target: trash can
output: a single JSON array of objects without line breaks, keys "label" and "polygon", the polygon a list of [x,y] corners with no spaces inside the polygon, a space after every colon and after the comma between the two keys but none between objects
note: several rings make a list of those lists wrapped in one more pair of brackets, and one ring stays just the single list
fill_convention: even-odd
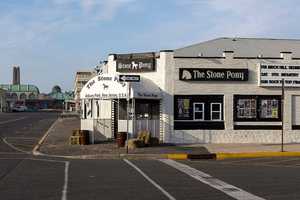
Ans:
[{"label": "trash can", "polygon": [[127,137],[127,133],[125,132],[118,132],[117,137],[117,143],[118,147],[124,147],[125,145],[125,144]]},{"label": "trash can", "polygon": [[84,145],[88,145],[89,143],[89,131],[87,130],[82,130],[81,129],[80,134],[82,138],[82,144]]}]

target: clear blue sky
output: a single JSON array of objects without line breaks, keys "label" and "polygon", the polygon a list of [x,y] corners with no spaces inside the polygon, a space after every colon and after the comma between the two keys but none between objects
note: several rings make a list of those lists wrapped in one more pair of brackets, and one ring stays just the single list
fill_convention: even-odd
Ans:
[{"label": "clear blue sky", "polygon": [[21,83],[28,83],[37,85],[42,92],[49,92],[53,85],[59,84],[63,90],[69,90],[73,88],[74,77],[76,70],[92,68],[101,60],[106,59],[109,53],[119,53],[149,51],[157,51],[161,49],[172,49],[218,37],[260,37],[283,38],[300,38],[300,4],[298,0],[155,0],[1,0],[0,5],[0,83],[11,83],[12,65],[17,64],[21,66]]}]

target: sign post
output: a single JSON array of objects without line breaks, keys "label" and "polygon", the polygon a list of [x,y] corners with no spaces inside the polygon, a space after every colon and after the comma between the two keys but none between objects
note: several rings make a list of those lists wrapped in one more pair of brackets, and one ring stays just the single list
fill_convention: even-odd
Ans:
[{"label": "sign post", "polygon": [[[127,140],[126,148],[126,152],[128,155],[128,149],[129,131],[129,119],[130,115],[133,115],[134,111],[133,108],[131,111],[130,104],[130,99],[131,93],[130,95],[131,89],[131,82],[140,82],[140,75],[119,75],[119,80],[124,82],[128,82],[127,102],[127,135],[126,142]],[[130,116],[133,121],[135,119],[134,116]],[[132,124],[132,133],[134,129],[133,126],[133,122]],[[134,106],[133,101],[132,99],[132,106]],[[131,112],[132,114],[130,114]]]},{"label": "sign post", "polygon": [[126,152],[128,155],[128,148],[129,132],[129,121],[130,113],[129,115],[130,109],[130,104],[129,106],[130,102],[130,97],[131,85],[129,81],[128,85],[128,89],[127,102],[127,127],[126,142],[127,140],[126,147]]},{"label": "sign post", "polygon": [[284,94],[285,96],[284,91],[284,84],[285,80],[283,77],[282,82],[282,93],[281,108],[282,123],[281,138],[281,152],[285,151],[284,150],[284,146],[283,148],[284,144]]}]

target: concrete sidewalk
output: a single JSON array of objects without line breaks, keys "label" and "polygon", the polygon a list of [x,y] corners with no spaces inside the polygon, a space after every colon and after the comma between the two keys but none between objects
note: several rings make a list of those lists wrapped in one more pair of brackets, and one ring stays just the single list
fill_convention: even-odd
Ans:
[{"label": "concrete sidewalk", "polygon": [[294,156],[300,156],[300,144],[284,144],[284,152],[281,152],[281,144],[208,144],[170,145],[165,144],[155,147],[147,147],[130,150],[128,155],[126,152],[126,148],[118,148],[116,143],[113,141],[99,141],[95,144],[87,145],[69,145],[69,139],[74,129],[79,129],[80,125],[80,119],[76,118],[59,118],[46,134],[40,146],[36,150],[42,154],[74,158],[122,158],[161,158],[184,159],[205,159],[209,158],[220,159],[231,158],[254,157]]},{"label": "concrete sidewalk", "polygon": [[200,146],[188,147],[180,145],[173,145],[163,144],[159,146],[138,148],[130,150],[128,154],[126,152],[126,147],[118,148],[115,141],[97,141],[97,135],[95,136],[96,142],[95,144],[85,145],[69,145],[69,138],[72,134],[72,130],[79,128],[80,123],[80,119],[76,118],[59,118],[48,132],[48,135],[46,136],[44,141],[42,141],[40,147],[36,148],[40,153],[55,156],[59,156],[79,158],[118,158],[122,157],[139,158],[165,158],[169,154],[209,154],[206,148]]}]

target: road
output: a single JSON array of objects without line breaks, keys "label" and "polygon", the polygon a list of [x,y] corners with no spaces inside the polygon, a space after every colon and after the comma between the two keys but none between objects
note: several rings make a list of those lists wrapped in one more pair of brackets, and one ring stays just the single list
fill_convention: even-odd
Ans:
[{"label": "road", "polygon": [[48,199],[69,200],[92,199],[118,199],[145,200],[149,199],[184,200],[204,199],[213,200],[237,199],[241,200],[284,199],[300,199],[300,158],[258,158],[216,161],[212,160],[184,161],[158,160],[72,160],[41,156],[32,156],[31,151],[37,142],[57,118],[57,114],[51,113],[13,113],[11,114],[0,114],[0,135],[2,140],[0,144],[0,197],[5,200],[28,199]]}]

